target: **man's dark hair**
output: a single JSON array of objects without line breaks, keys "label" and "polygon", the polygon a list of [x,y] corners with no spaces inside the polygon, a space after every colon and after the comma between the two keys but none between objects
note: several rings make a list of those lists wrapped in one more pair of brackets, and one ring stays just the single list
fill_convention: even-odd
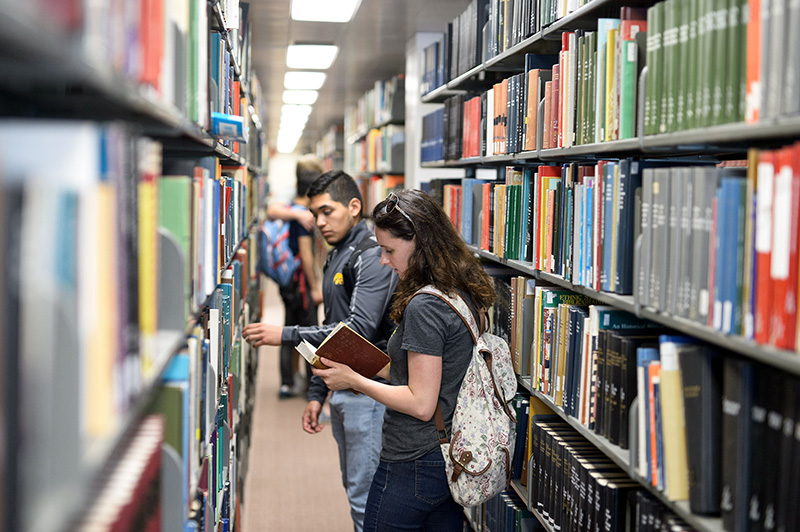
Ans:
[{"label": "man's dark hair", "polygon": [[330,195],[332,200],[339,202],[347,206],[354,197],[363,203],[362,197],[357,185],[352,177],[346,173],[340,170],[333,170],[325,173],[320,176],[309,186],[307,193],[309,198],[327,193]]}]

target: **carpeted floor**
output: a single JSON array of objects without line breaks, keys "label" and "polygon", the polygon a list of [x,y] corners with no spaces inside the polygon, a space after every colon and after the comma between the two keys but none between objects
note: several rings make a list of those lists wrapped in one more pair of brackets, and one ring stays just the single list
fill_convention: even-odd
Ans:
[{"label": "carpeted floor", "polygon": [[[249,471],[246,479],[241,532],[351,532],[353,527],[339,469],[337,448],[329,426],[316,435],[306,434],[301,427],[301,417],[306,403],[303,397],[278,400],[279,374],[278,347],[262,347],[260,351],[252,442],[249,451]],[[266,282],[264,322],[283,325],[282,304],[274,283]]]}]

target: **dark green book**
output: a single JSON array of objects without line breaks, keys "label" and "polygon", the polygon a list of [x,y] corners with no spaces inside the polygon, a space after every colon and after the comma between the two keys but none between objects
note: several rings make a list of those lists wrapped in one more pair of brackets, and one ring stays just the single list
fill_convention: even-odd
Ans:
[{"label": "dark green book", "polygon": [[[677,2],[678,20],[677,64],[676,81],[675,85],[676,91],[676,97],[674,131],[680,131],[686,129],[687,115],[687,96],[689,91],[689,87],[686,72],[691,66],[689,55],[689,34],[690,18],[692,15],[692,5],[698,3],[692,0],[672,0]],[[687,66],[685,71],[683,65]]]},{"label": "dark green book", "polygon": [[648,76],[646,88],[646,96],[644,113],[645,135],[651,135],[659,133],[659,128],[662,82],[662,67],[661,62],[662,52],[661,47],[663,27],[665,2],[660,2],[648,9],[648,25],[647,56]]},{"label": "dark green book", "polygon": [[697,83],[695,95],[695,128],[710,126],[711,91],[712,51],[712,26],[714,19],[714,0],[699,0],[698,27],[698,46],[697,55],[698,59],[697,74]]},{"label": "dark green book", "polygon": [[724,98],[726,94],[726,85],[728,81],[727,68],[727,58],[731,52],[729,48],[729,16],[731,0],[713,0],[715,25],[713,24],[711,62],[712,68],[711,99],[711,110],[710,125],[717,125],[723,123],[725,116],[724,112],[725,106]]},{"label": "dark green book", "polygon": [[686,47],[687,55],[686,66],[686,80],[684,110],[685,115],[683,125],[684,129],[691,129],[696,126],[697,116],[696,100],[697,92],[698,68],[699,63],[698,54],[698,22],[701,1],[689,1],[686,6],[688,22],[688,41]]},{"label": "dark green book", "polygon": [[677,67],[677,49],[679,29],[678,12],[679,0],[667,0],[664,4],[664,18],[661,49],[662,59],[658,66],[662,73],[659,77],[661,92],[659,112],[659,133],[665,133],[674,131],[675,123],[675,94],[679,77]]}]

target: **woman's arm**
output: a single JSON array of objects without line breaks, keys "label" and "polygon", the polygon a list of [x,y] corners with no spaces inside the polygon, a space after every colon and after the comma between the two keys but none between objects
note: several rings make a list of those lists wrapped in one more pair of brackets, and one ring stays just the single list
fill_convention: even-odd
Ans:
[{"label": "woman's arm", "polygon": [[347,366],[322,358],[323,363],[330,369],[320,370],[312,368],[314,374],[321,377],[331,390],[338,390],[352,388],[399,412],[409,415],[426,422],[432,418],[437,405],[441,381],[442,357],[408,351],[409,384],[404,386],[389,385],[359,375]]},{"label": "woman's arm", "polygon": [[317,305],[322,304],[322,292],[316,272],[312,247],[313,244],[311,236],[299,236],[298,240],[299,256],[301,260],[301,266],[305,275],[309,282],[313,302]]},{"label": "woman's arm", "polygon": [[273,220],[278,219],[286,221],[297,221],[308,231],[312,231],[315,224],[315,220],[313,214],[306,209],[292,209],[290,205],[285,204],[278,202],[273,202],[268,205],[267,210],[267,215],[268,219]]}]

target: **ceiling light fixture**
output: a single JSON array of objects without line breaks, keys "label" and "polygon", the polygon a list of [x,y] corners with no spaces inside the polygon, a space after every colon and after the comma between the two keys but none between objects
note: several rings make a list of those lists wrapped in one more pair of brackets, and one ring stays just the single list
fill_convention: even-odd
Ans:
[{"label": "ceiling light fixture", "polygon": [[316,102],[318,95],[318,91],[308,90],[285,90],[283,93],[283,102],[287,104],[303,104],[312,105]]},{"label": "ceiling light fixture", "polygon": [[344,23],[348,22],[352,19],[360,4],[360,0],[292,0],[291,11],[291,15],[292,19],[300,21],[310,21],[325,22]]},{"label": "ceiling light fixture", "polygon": [[298,118],[307,119],[310,114],[312,110],[312,105],[306,105],[284,104],[281,109],[281,114],[282,118]]},{"label": "ceiling light fixture", "polygon": [[301,72],[295,71],[293,72],[286,72],[284,80],[284,88],[291,90],[316,90],[320,89],[324,82],[327,75],[321,72]]},{"label": "ceiling light fixture", "polygon": [[297,69],[316,69],[323,70],[329,68],[336,58],[338,51],[338,47],[330,44],[295,44],[288,46],[286,60],[287,67]]}]

